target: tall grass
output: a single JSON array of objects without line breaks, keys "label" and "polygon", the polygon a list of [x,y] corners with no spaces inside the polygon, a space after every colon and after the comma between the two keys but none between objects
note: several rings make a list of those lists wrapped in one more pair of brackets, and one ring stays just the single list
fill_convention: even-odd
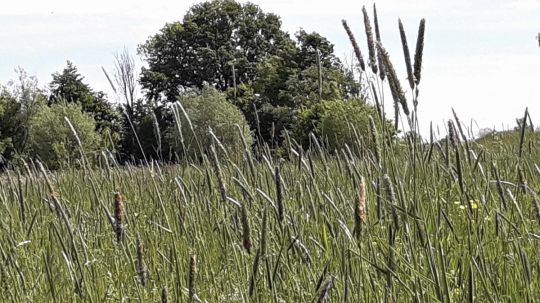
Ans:
[{"label": "tall grass", "polygon": [[[450,148],[445,150],[438,142],[418,145],[414,154],[410,146],[382,146],[396,152],[381,152],[379,161],[371,151],[329,154],[322,148],[326,161],[321,160],[320,150],[305,150],[302,157],[274,166],[248,159],[238,162],[219,160],[221,174],[215,174],[216,165],[207,160],[201,165],[131,167],[84,171],[49,172],[29,165],[29,172],[8,173],[1,182],[0,254],[2,263],[0,280],[4,301],[159,301],[164,292],[173,301],[201,300],[210,302],[239,301],[255,301],[313,301],[348,302],[394,300],[430,302],[444,301],[533,301],[538,295],[539,242],[538,197],[540,171],[536,149],[523,148],[519,158],[519,146],[491,150],[472,142],[469,150],[453,139]],[[111,225],[109,216],[102,205],[122,221],[123,241],[118,241],[118,225]],[[523,145],[536,145],[539,140],[526,132]],[[413,174],[412,158],[416,158],[417,173]],[[226,188],[227,200],[223,200],[222,186]],[[124,211],[118,209],[122,200]]]}]

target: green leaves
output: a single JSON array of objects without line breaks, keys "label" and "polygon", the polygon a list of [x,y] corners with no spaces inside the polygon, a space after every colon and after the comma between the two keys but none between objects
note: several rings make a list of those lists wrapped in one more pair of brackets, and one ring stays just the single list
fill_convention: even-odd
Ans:
[{"label": "green leaves", "polygon": [[119,115],[107,100],[106,95],[102,92],[94,92],[87,84],[83,82],[84,78],[80,75],[76,66],[71,62],[67,60],[67,67],[61,73],[57,72],[52,75],[53,79],[49,85],[51,92],[49,99],[49,105],[57,104],[62,102],[75,103],[79,104],[84,112],[90,113],[96,121],[96,130],[101,133],[108,131],[113,132],[120,132]]},{"label": "green leaves", "polygon": [[139,46],[139,53],[147,60],[149,68],[142,71],[141,84],[146,91],[149,98],[159,101],[163,97],[170,102],[174,101],[177,95],[185,88],[201,88],[207,83],[223,91],[233,85],[233,75],[231,62],[235,62],[237,83],[249,83],[256,78],[256,66],[269,55],[278,54],[286,50],[292,42],[285,32],[281,30],[281,21],[277,16],[265,13],[257,6],[251,3],[241,4],[231,0],[224,1],[209,1],[192,6],[182,21],[168,24],[158,33]]},{"label": "green leaves", "polygon": [[72,122],[80,138],[82,146],[89,157],[98,154],[102,141],[101,137],[95,130],[95,120],[88,114],[82,112],[80,105],[72,103],[61,103],[50,106],[43,105],[36,114],[30,121],[29,146],[32,153],[47,165],[51,170],[76,164],[77,160],[81,160],[80,155],[80,149],[72,132],[64,119],[65,116]]},{"label": "green leaves", "polygon": [[[175,123],[181,127],[171,128],[167,137],[171,146],[173,146],[178,154],[182,156],[187,155],[193,157],[200,155],[200,152],[209,151],[214,140],[209,133],[210,129],[223,145],[225,145],[233,151],[242,151],[244,148],[241,137],[235,125],[238,124],[242,130],[242,134],[246,141],[246,145],[250,147],[253,142],[253,138],[246,121],[241,112],[233,105],[227,101],[224,94],[211,87],[207,86],[200,91],[195,91],[185,95],[180,98],[180,102],[185,111],[185,115],[179,113],[175,115]],[[188,122],[186,114],[189,118]]]}]

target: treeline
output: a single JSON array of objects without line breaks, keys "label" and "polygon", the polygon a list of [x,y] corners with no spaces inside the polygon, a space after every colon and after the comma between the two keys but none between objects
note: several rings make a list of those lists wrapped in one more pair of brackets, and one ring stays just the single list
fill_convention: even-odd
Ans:
[{"label": "treeline", "polygon": [[[167,24],[156,34],[139,46],[138,52],[147,64],[139,71],[127,51],[115,57],[115,70],[104,72],[120,102],[112,103],[105,93],[92,89],[69,60],[64,70],[55,73],[47,89],[39,89],[36,79],[27,75],[21,69],[17,81],[2,87],[0,97],[0,165],[4,167],[21,164],[20,160],[39,159],[53,169],[99,161],[143,163],[153,160],[175,162],[188,158],[198,159],[213,143],[218,141],[232,150],[241,151],[255,146],[264,146],[278,155],[284,154],[283,146],[292,142],[298,147],[308,148],[312,137],[322,138],[330,149],[340,148],[364,135],[368,142],[369,116],[379,117],[376,108],[366,103],[359,80],[355,76],[356,66],[345,66],[334,53],[334,46],[329,40],[315,32],[309,33],[301,29],[292,37],[281,28],[281,21],[277,15],[264,12],[253,3],[241,4],[231,0],[216,0],[193,5],[181,21]],[[142,96],[137,95],[137,81],[142,88]]]}]

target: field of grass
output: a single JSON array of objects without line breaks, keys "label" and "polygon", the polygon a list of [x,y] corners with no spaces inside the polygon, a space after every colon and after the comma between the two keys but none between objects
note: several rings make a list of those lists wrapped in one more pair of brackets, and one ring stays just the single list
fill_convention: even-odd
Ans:
[{"label": "field of grass", "polygon": [[448,140],[444,143],[421,144],[410,141],[399,148],[387,143],[373,152],[363,149],[360,143],[333,155],[318,147],[306,152],[292,151],[287,161],[261,156],[258,161],[247,151],[241,160],[230,160],[224,155],[211,154],[199,164],[183,164],[174,166],[116,167],[98,170],[83,169],[51,173],[31,163],[26,170],[7,173],[0,182],[0,285],[2,302],[193,302],[428,302],[533,302],[540,296],[539,261],[540,246],[539,211],[540,170],[534,160],[538,158],[536,149],[528,144],[527,135],[521,144],[500,149],[485,148],[474,142]]}]

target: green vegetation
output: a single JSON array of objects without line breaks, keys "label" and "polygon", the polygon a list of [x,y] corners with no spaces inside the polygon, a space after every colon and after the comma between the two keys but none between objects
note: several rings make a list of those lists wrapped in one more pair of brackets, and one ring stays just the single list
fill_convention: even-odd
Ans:
[{"label": "green vegetation", "polygon": [[[404,91],[393,64],[381,40],[375,7],[371,24],[366,8],[363,12],[369,55],[366,61],[346,20],[342,22],[354,50],[356,63],[347,69],[333,53],[333,44],[317,33],[296,32],[295,41],[282,31],[279,16],[262,12],[256,5],[226,0],[216,0],[193,5],[182,21],[169,24],[138,48],[149,64],[139,76],[127,51],[117,56],[112,77],[104,73],[122,103],[114,107],[103,93],[92,90],[70,62],[62,72],[54,74],[48,91],[38,89],[37,81],[19,70],[19,81],[0,90],[0,267],[1,301],[18,302],[132,302],[534,302],[539,297],[540,203],[539,141],[527,110],[514,131],[487,134],[475,140],[467,137],[456,114],[448,123],[448,135],[440,141],[432,134],[428,143],[419,134],[417,111],[420,89],[425,20],[420,20],[414,57],[409,51],[404,27],[398,22],[411,98]],[[394,103],[393,121],[388,120],[382,101]],[[145,96],[137,99],[136,80],[142,84]],[[384,86],[390,89],[391,96],[386,98]]]},{"label": "green vegetation", "polygon": [[[344,148],[354,142],[358,142],[360,138],[367,144],[369,148],[374,148],[374,144],[370,130],[369,123],[369,116],[377,118],[377,113],[375,109],[367,104],[362,99],[354,100],[354,99],[347,102],[339,101],[326,101],[320,102],[304,110],[299,114],[295,129],[296,137],[304,146],[309,146],[309,139],[306,135],[312,133],[321,138],[325,138],[328,144],[329,150],[338,150]],[[392,129],[392,125],[388,124],[385,129]]]},{"label": "green vegetation", "polygon": [[[29,149],[39,156],[39,160],[45,163],[49,167],[53,169],[79,166],[78,162],[82,162],[96,159],[104,149],[100,135],[95,131],[96,123],[90,115],[82,112],[80,105],[69,103],[58,103],[49,107],[44,105],[32,118],[29,123]],[[78,135],[76,138],[72,129],[69,123],[73,126]],[[83,159],[81,151],[86,152],[87,156]]]},{"label": "green vegetation", "polygon": [[[257,160],[248,158],[233,163],[222,157],[217,164],[207,158],[198,166],[189,165],[113,168],[92,171],[70,170],[60,173],[47,172],[46,177],[32,164],[26,172],[7,174],[2,182],[1,208],[6,215],[1,217],[2,285],[4,299],[10,301],[158,301],[164,289],[171,300],[188,301],[190,291],[201,300],[210,302],[237,301],[311,301],[327,289],[329,302],[398,300],[427,302],[498,301],[528,302],[538,295],[539,214],[538,205],[539,175],[530,157],[538,157],[537,149],[499,162],[497,153],[485,152],[478,156],[463,145],[450,146],[448,153],[434,143],[430,145],[409,145],[406,153],[397,155],[391,146],[382,146],[380,166],[372,152],[332,154],[315,150],[280,165],[278,161],[251,165]],[[113,215],[115,190],[124,196],[123,241],[117,244]],[[138,258],[136,236],[145,247],[142,256]],[[190,266],[197,268],[190,282]],[[190,265],[190,256],[196,256],[196,265]],[[276,179],[275,166],[281,166]],[[361,175],[365,182],[365,191],[361,185]],[[143,286],[140,275],[148,279]]]},{"label": "green vegetation", "polygon": [[219,92],[215,89],[211,87],[205,87],[199,92],[194,92],[184,95],[180,100],[175,115],[176,128],[169,134],[170,145],[175,147],[175,151],[179,154],[190,154],[192,160],[204,153],[208,153],[213,142],[216,138],[222,144],[228,147],[232,152],[241,154],[244,149],[250,148],[253,143],[253,138],[246,121],[241,112],[233,105],[226,100],[225,94]]}]

